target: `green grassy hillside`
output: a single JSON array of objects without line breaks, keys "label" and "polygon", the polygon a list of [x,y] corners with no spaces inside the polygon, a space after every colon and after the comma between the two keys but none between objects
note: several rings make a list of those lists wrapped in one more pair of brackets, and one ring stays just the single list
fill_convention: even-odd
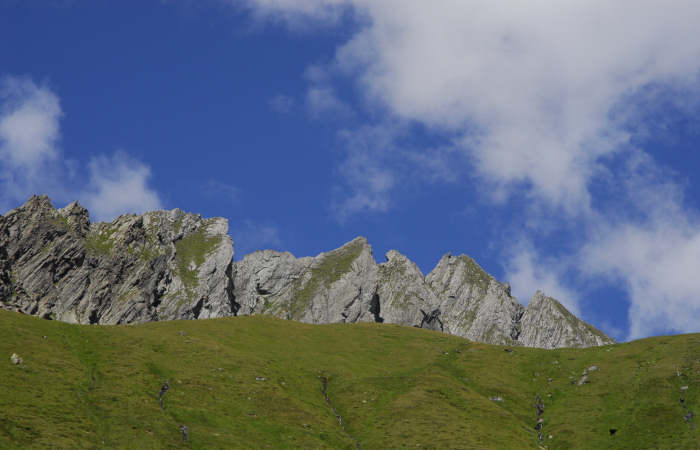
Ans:
[{"label": "green grassy hillside", "polygon": [[[420,329],[378,324],[308,325],[261,316],[211,320],[165,322],[134,326],[77,326],[0,310],[0,448],[54,447],[75,448],[117,447],[140,448],[188,447],[199,448],[357,448],[457,448],[700,448],[700,417],[682,419],[691,410],[700,415],[700,334],[656,338],[591,349],[549,350],[514,348],[472,343],[460,338]],[[538,441],[536,398],[542,397],[543,441]],[[170,387],[159,407],[159,393],[166,379]],[[10,362],[10,355],[16,352],[25,360],[19,366]],[[592,366],[585,383],[578,385],[584,371]],[[188,427],[186,444],[180,425]],[[322,390],[326,382],[329,405]],[[333,410],[342,416],[343,429]]]}]

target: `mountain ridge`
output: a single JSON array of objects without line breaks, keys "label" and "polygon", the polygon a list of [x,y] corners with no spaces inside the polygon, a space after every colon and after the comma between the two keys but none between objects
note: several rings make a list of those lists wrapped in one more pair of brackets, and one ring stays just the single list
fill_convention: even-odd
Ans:
[{"label": "mountain ridge", "polygon": [[550,348],[596,346],[615,342],[568,311],[556,300],[537,292],[526,309],[510,294],[510,286],[495,279],[468,256],[445,254],[432,271],[425,276],[411,260],[394,249],[386,253],[386,261],[377,264],[367,239],[360,236],[334,250],[311,257],[295,258],[291,253],[260,249],[234,262],[233,242],[228,235],[228,221],[223,218],[205,218],[176,209],[120,216],[110,223],[89,221],[89,212],[76,202],[57,210],[47,196],[33,196],[23,205],[0,217],[0,307],[73,323],[120,324],[179,319],[193,319],[262,314],[309,323],[380,322],[428,328],[486,343]]}]

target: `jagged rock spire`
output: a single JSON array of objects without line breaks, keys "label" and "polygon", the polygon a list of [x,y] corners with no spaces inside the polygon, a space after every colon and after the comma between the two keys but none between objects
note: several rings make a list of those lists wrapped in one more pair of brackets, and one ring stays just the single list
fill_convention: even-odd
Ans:
[{"label": "jagged rock spire", "polygon": [[500,282],[486,272],[471,258],[465,255],[453,256],[447,253],[427,277],[427,281],[441,300],[439,305],[445,327],[445,331],[477,341],[508,345],[516,343],[519,333],[519,321],[524,309],[510,294],[510,286]]},{"label": "jagged rock spire", "polygon": [[580,320],[567,310],[561,303],[538,290],[529,302],[521,320],[522,333],[519,338],[522,345],[545,348],[574,347],[585,347],[605,345],[614,343],[614,341],[603,333],[592,326]]}]

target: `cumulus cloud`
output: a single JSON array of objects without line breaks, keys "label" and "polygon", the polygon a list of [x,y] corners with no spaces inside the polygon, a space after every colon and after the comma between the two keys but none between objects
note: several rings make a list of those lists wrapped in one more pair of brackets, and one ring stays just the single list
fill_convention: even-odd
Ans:
[{"label": "cumulus cloud", "polygon": [[574,314],[580,314],[579,305],[580,300],[577,293],[566,287],[561,281],[565,267],[560,261],[544,258],[535,251],[531,244],[523,242],[513,248],[510,254],[506,256],[506,271],[505,278],[511,283],[514,296],[522,303],[527,303],[532,295],[538,290],[542,291],[546,295],[555,298]]},{"label": "cumulus cloud", "polygon": [[394,114],[464,136],[464,150],[469,152],[481,173],[491,182],[522,189],[524,182],[537,196],[566,208],[570,212],[585,211],[591,199],[587,186],[596,172],[600,157],[615,151],[627,136],[609,117],[620,100],[650,83],[683,82],[693,78],[700,66],[700,45],[693,37],[700,6],[694,2],[677,2],[671,7],[653,2],[532,2],[528,3],[446,2],[439,7],[423,2],[359,2],[373,21],[337,52],[337,65],[358,73],[367,95],[388,106]]},{"label": "cumulus cloud", "polygon": [[334,207],[336,218],[341,222],[358,213],[377,212],[387,211],[390,205],[390,199],[391,193],[396,184],[395,169],[387,162],[395,152],[393,128],[384,126],[372,127],[368,126],[358,130],[348,131],[343,131],[341,135],[345,142],[346,150],[346,157],[338,170],[350,192],[349,196],[343,195],[342,200],[336,200]]},{"label": "cumulus cloud", "polygon": [[242,2],[251,12],[257,20],[270,20],[283,23],[296,30],[305,29],[311,26],[338,24],[347,10],[346,2],[334,0],[243,0],[227,0],[231,5],[240,6]]},{"label": "cumulus cloud", "polygon": [[59,124],[62,113],[58,97],[46,86],[39,86],[29,79],[8,77],[0,80],[0,181],[2,188],[0,195],[0,208],[5,209],[15,206],[18,202],[22,202],[32,194],[51,188],[57,174],[55,164],[60,152],[57,146],[60,138],[60,128]]},{"label": "cumulus cloud", "polygon": [[[462,170],[474,169],[495,200],[506,201],[514,194],[540,204],[548,211],[559,212],[564,227],[573,225],[585,244],[575,252],[587,274],[614,273],[629,289],[631,336],[638,336],[663,327],[678,331],[697,331],[699,299],[690,293],[700,287],[688,272],[700,269],[696,213],[677,198],[680,187],[666,177],[647,179],[636,171],[617,173],[616,163],[647,157],[646,166],[656,166],[649,155],[631,145],[630,132],[639,131],[635,109],[645,106],[651,92],[654,102],[671,91],[680,105],[689,100],[697,105],[700,64],[700,42],[697,38],[697,19],[700,15],[700,3],[693,0],[674,0],[663,3],[653,0],[551,2],[543,0],[498,2],[447,0],[438,4],[417,0],[308,0],[301,2],[277,0],[250,0],[247,4],[264,17],[290,24],[301,16],[335,25],[349,8],[356,19],[354,34],[339,47],[327,73],[313,69],[322,75],[344,76],[358,83],[365,105],[375,105],[393,120],[419,124],[448,136],[471,161]],[[344,207],[347,214],[388,210],[391,192],[403,176],[400,166],[387,165],[383,151],[350,151],[340,170],[352,192]],[[543,287],[569,295],[548,273],[533,267],[541,262],[535,253],[524,251],[510,262],[509,272],[522,286]],[[643,196],[628,188],[621,194],[606,184],[611,179],[628,185],[652,182]],[[664,219],[654,212],[660,208],[668,212]],[[653,262],[656,274],[642,269]],[[425,149],[424,154],[430,159],[436,149]]]},{"label": "cumulus cloud", "polygon": [[389,107],[393,114],[464,136],[464,147],[487,180],[520,188],[523,182],[539,196],[577,213],[591,201],[587,186],[596,172],[600,157],[617,150],[628,136],[609,117],[620,100],[652,83],[694,83],[700,66],[700,41],[694,39],[700,3],[680,0],[662,5],[655,1],[589,2],[516,2],[446,1],[437,6],[429,2],[404,0],[375,2],[366,0],[289,2],[280,0],[261,0],[249,2],[262,14],[283,17],[292,13],[318,18],[333,17],[342,6],[353,7],[364,20],[354,36],[338,50],[334,64],[347,74],[356,76],[368,98]]},{"label": "cumulus cloud", "polygon": [[609,214],[594,221],[590,227],[588,239],[577,256],[580,269],[592,277],[603,277],[623,285],[630,292],[631,302],[629,314],[630,323],[629,338],[639,338],[653,333],[682,332],[696,332],[700,318],[700,299],[697,294],[699,285],[696,274],[700,271],[700,216],[697,211],[683,207],[685,202],[682,188],[673,182],[672,175],[665,169],[657,167],[647,155],[639,153],[628,164],[618,179],[617,188],[626,192],[625,198],[633,200],[627,210],[620,214]]},{"label": "cumulus cloud", "polygon": [[101,155],[92,158],[88,165],[90,177],[89,186],[81,196],[82,200],[95,219],[100,220],[108,220],[124,213],[141,213],[146,211],[160,209],[162,204],[157,193],[149,187],[148,183],[151,173],[148,166],[122,152],[118,152],[110,156]]},{"label": "cumulus cloud", "polygon": [[120,213],[135,212],[159,208],[161,203],[156,192],[147,185],[150,172],[148,166],[120,152],[111,156],[99,155],[92,157],[87,166],[89,183],[85,187],[75,175],[83,169],[78,163],[66,158],[59,147],[60,137],[60,120],[63,115],[58,97],[47,85],[39,85],[27,78],[8,77],[0,81],[0,207],[4,210],[17,206],[34,194],[46,193],[57,203],[67,203],[76,199],[88,206],[93,217],[99,220],[112,218]]},{"label": "cumulus cloud", "polygon": [[698,298],[698,285],[697,274],[700,269],[700,223],[687,224],[683,217],[669,217],[644,224],[624,224],[601,230],[599,237],[586,245],[582,253],[585,270],[592,274],[609,277],[622,282],[630,292],[633,301],[629,313],[631,326],[629,335],[632,339],[646,336],[650,333],[685,332],[697,332],[700,321],[700,302]]},{"label": "cumulus cloud", "polygon": [[308,89],[306,99],[309,110],[313,117],[319,118],[329,114],[340,116],[346,116],[351,114],[351,108],[337,96],[333,88],[326,86],[313,86]]},{"label": "cumulus cloud", "polygon": [[333,207],[336,219],[342,223],[354,216],[365,213],[385,212],[393,207],[395,190],[419,187],[426,183],[450,184],[458,182],[458,166],[464,163],[464,159],[458,150],[449,145],[428,149],[418,148],[409,140],[405,141],[401,138],[405,133],[406,125],[400,121],[389,121],[374,125],[367,125],[340,131],[339,135],[342,142],[343,158],[337,170],[339,174],[335,200]]},{"label": "cumulus cloud", "polygon": [[32,80],[15,78],[6,78],[0,87],[0,97],[2,104],[0,111],[0,154],[5,164],[15,168],[35,166],[45,160],[52,159],[57,156],[56,144],[60,136],[59,129],[59,122],[62,112],[57,96],[45,86],[37,86]]}]

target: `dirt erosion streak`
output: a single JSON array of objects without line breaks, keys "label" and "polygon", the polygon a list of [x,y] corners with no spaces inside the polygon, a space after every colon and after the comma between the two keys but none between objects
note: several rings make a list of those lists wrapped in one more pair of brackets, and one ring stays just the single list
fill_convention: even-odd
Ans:
[{"label": "dirt erosion streak", "polygon": [[324,396],[326,402],[331,409],[335,416],[340,426],[345,433],[355,442],[357,450],[361,449],[360,448],[360,444],[347,430],[345,426],[341,416],[332,404],[332,403],[327,393],[328,378],[325,376],[319,376],[322,383],[322,393]]}]

